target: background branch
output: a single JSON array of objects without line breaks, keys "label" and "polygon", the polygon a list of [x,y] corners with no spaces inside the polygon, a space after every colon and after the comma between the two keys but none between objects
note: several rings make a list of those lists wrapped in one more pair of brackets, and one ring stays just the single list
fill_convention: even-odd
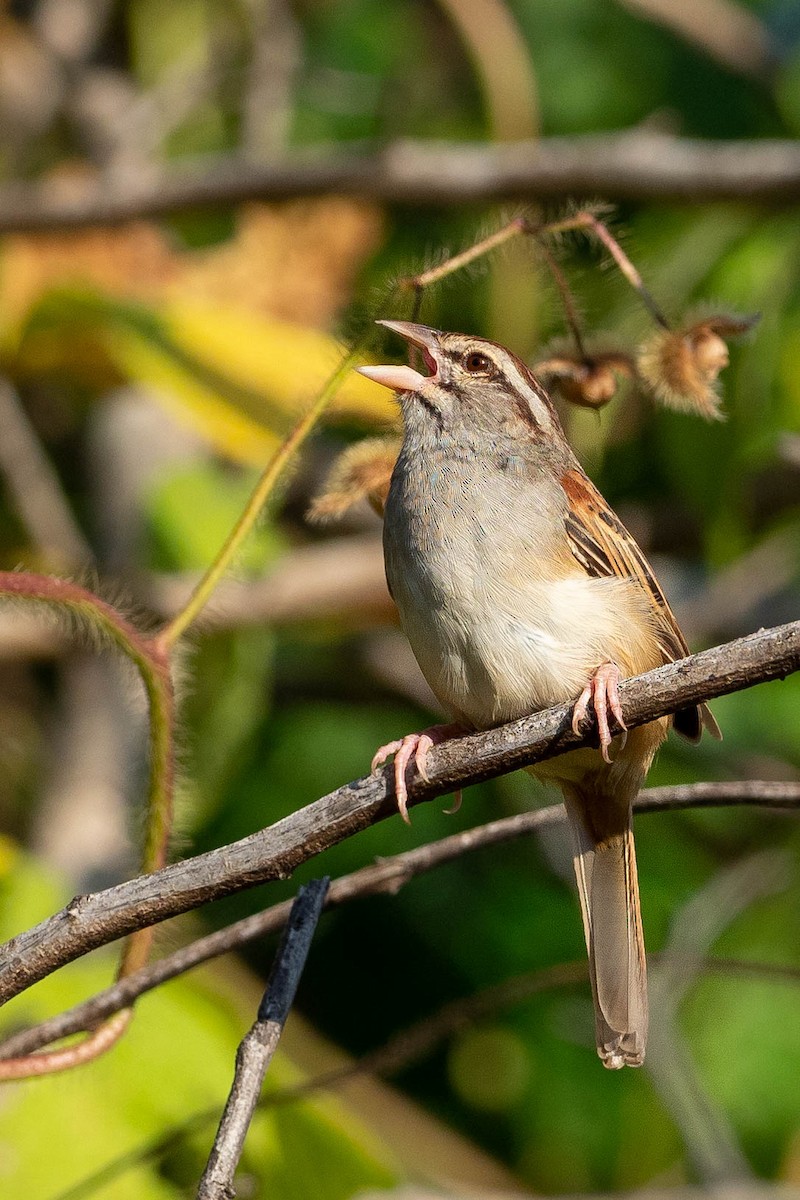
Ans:
[{"label": "background branch", "polygon": [[[134,1002],[145,993],[211,959],[229,953],[252,940],[274,933],[284,925],[292,903],[286,900],[197,939],[120,980],[85,1001],[34,1026],[16,1032],[0,1043],[0,1058],[31,1053],[56,1040],[84,1030]],[[471,852],[520,838],[565,819],[564,807],[560,804],[515,814],[386,858],[337,879],[330,885],[325,908],[332,908],[369,895],[394,894],[416,877]],[[750,780],[738,782],[688,784],[651,788],[641,794],[634,805],[637,814],[700,807],[716,807],[753,804],[785,811],[800,807],[800,783]],[[582,978],[587,976],[586,964],[581,962]]]},{"label": "background branch", "polygon": [[124,187],[107,179],[69,197],[45,184],[10,183],[0,188],[0,233],[70,229],[113,224],[253,200],[279,201],[296,197],[335,193],[400,203],[438,205],[505,200],[603,196],[612,200],[677,199],[686,201],[742,199],[787,204],[800,198],[800,143],[789,140],[717,141],[679,138],[650,131],[637,131],[490,144],[402,140],[380,151],[299,154],[268,166],[233,157],[145,178],[135,187],[128,177]]},{"label": "background branch", "polygon": [[[142,927],[152,925],[207,902],[272,879],[288,877],[298,865],[363,828],[396,812],[389,769],[346,785],[267,828],[237,842],[92,895],[76,897],[63,910],[0,947],[0,1002],[9,999],[62,965],[99,946]],[[800,668],[800,622],[794,622],[711,649],[622,683],[620,693],[628,727],[635,727],[686,706],[788,674]],[[431,752],[428,781],[412,781],[410,805],[591,743],[595,734],[576,736],[570,726],[572,706],[567,703],[498,728],[451,741]]]},{"label": "background branch", "polygon": [[[395,610],[386,587],[381,535],[369,533],[335,538],[294,548],[281,557],[263,577],[253,580],[229,577],[222,580],[200,621],[203,631],[347,616],[354,612],[394,619]],[[148,603],[161,617],[170,618],[183,608],[197,582],[197,575],[150,574],[145,581],[145,595]]]},{"label": "background branch", "polygon": [[[389,1078],[425,1058],[459,1031],[486,1018],[515,1007],[542,992],[584,984],[588,979],[588,965],[584,959],[542,968],[503,980],[469,996],[448,1002],[437,1011],[399,1032],[382,1045],[358,1058],[305,1079],[276,1088],[260,1099],[259,1108],[267,1109],[306,1098],[321,1090],[336,1088],[354,1078],[368,1073]],[[180,1124],[171,1127],[154,1141],[105,1164],[98,1173],[81,1181],[76,1188],[58,1194],[53,1200],[81,1200],[146,1162],[158,1161],[192,1134],[202,1130],[216,1118],[216,1110],[206,1109],[195,1113]],[[800,969],[780,964],[753,961],[662,952],[649,956],[650,965],[670,964],[699,972],[736,978],[763,978],[795,984],[800,980]],[[500,1200],[496,1193],[492,1191],[493,1200]]]},{"label": "background branch", "polygon": [[732,1179],[750,1179],[754,1175],[739,1144],[732,1121],[708,1087],[679,1021],[681,1007],[703,968],[702,962],[718,939],[757,901],[787,889],[792,875],[792,857],[785,851],[770,850],[758,852],[727,866],[690,897],[673,919],[663,958],[652,976],[650,999],[654,1034],[648,1046],[647,1069],[659,1095],[676,1122],[698,1179],[710,1186]]}]

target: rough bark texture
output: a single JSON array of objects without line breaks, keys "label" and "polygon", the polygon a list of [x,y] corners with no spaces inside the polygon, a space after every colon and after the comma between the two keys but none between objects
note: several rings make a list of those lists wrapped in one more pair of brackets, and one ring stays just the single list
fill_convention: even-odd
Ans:
[{"label": "rough bark texture", "polygon": [[[234,843],[100,892],[75,898],[60,912],[0,947],[0,1002],[5,1002],[62,965],[105,943],[216,899],[272,879],[287,878],[298,865],[363,828],[396,812],[389,770],[347,784],[267,828]],[[794,622],[717,647],[622,683],[620,691],[625,718],[629,729],[691,704],[784,676],[800,668],[800,622]],[[429,759],[429,781],[414,779],[409,790],[411,805],[572,749],[583,743],[597,744],[594,728],[578,737],[570,728],[571,705],[563,705],[482,733],[469,735],[434,748]]]}]

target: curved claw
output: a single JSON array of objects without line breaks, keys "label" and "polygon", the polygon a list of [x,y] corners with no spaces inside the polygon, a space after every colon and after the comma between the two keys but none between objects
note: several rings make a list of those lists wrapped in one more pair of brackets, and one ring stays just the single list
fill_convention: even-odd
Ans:
[{"label": "curved claw", "polygon": [[594,671],[580,695],[573,709],[572,730],[578,735],[580,725],[586,716],[589,702],[593,705],[597,722],[601,753],[605,762],[611,764],[608,748],[613,740],[610,730],[609,713],[613,716],[625,736],[627,731],[622,712],[618,688],[621,677],[619,669],[615,663],[607,662],[602,664]]},{"label": "curved claw", "polygon": [[443,810],[445,815],[454,815],[460,810],[463,799],[463,794],[462,789],[459,788],[453,795],[453,800],[451,805]]},{"label": "curved claw", "polygon": [[[408,794],[406,782],[406,773],[412,759],[418,773],[424,781],[429,782],[427,770],[427,755],[430,748],[449,737],[465,731],[460,725],[447,725],[433,726],[419,733],[413,733],[378,748],[372,760],[371,768],[374,773],[386,760],[390,755],[394,755],[393,774],[395,793],[398,809],[402,818],[406,824],[411,824],[408,812]],[[452,811],[456,811],[461,801],[457,799],[456,804]]]},{"label": "curved claw", "polygon": [[378,748],[373,757],[371,763],[371,772],[376,773],[379,767],[383,765],[388,757],[397,752],[401,748],[402,742],[399,739]]},{"label": "curved claw", "polygon": [[[419,771],[421,734],[410,734],[403,738],[393,760],[395,791],[398,809],[403,820],[407,825],[411,824],[408,812],[408,794],[405,778],[407,768],[413,758]],[[424,756],[427,750],[423,748],[422,759],[424,766]],[[428,777],[420,771],[424,778]]]}]

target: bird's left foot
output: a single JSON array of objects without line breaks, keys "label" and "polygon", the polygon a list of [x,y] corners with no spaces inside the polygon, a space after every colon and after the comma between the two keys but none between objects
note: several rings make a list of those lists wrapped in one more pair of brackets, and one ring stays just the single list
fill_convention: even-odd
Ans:
[{"label": "bird's left foot", "polygon": [[[458,723],[449,724],[432,726],[419,733],[411,733],[402,738],[380,747],[376,752],[372,760],[371,768],[374,773],[386,760],[390,755],[394,755],[393,769],[395,792],[399,812],[406,824],[411,824],[407,808],[408,796],[405,776],[412,759],[422,779],[428,781],[426,764],[427,754],[431,747],[453,737],[464,733],[466,729]],[[460,804],[460,791],[456,796],[456,800],[451,812],[456,812]]]},{"label": "bird's left foot", "polygon": [[627,730],[622,713],[618,687],[621,679],[621,674],[617,665],[610,661],[600,665],[592,674],[573,708],[572,729],[577,735],[581,723],[587,715],[588,705],[592,703],[596,717],[602,757],[607,763],[611,762],[608,750],[612,740],[610,729],[609,714],[615,719],[624,735]]}]

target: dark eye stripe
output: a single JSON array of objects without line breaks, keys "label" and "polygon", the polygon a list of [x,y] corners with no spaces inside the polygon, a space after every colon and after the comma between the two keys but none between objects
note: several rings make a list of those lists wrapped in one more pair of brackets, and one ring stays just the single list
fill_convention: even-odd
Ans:
[{"label": "dark eye stripe", "polygon": [[513,404],[522,420],[534,430],[538,432],[540,428],[539,424],[534,416],[528,403],[513,389],[511,389],[511,396]]}]

